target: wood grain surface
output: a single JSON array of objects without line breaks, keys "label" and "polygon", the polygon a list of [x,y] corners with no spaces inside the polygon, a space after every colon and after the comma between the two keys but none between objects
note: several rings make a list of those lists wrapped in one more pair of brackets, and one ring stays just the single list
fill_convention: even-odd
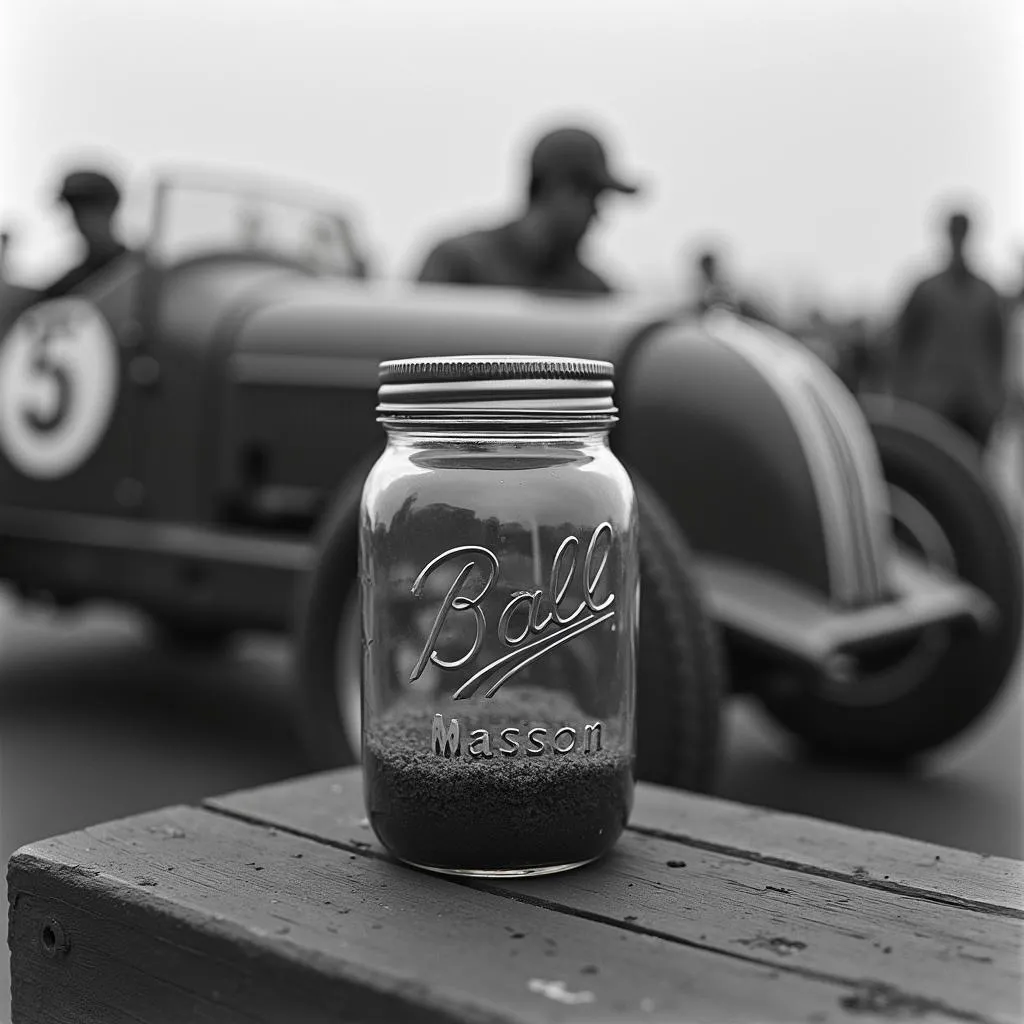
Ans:
[{"label": "wood grain surface", "polygon": [[854,876],[863,883],[896,892],[907,890],[919,898],[930,894],[942,902],[967,906],[989,905],[1005,916],[1007,910],[1024,920],[1024,888],[1021,862],[948,848],[888,834],[852,828],[804,816],[787,814],[692,794],[684,794],[659,786],[639,787],[630,826],[656,835],[666,830],[679,842],[711,849],[719,846],[763,863],[799,864],[802,870],[829,875]]},{"label": "wood grain surface", "polygon": [[345,1020],[446,1021],[593,1021],[806,1022],[891,1020],[1015,1022],[1022,1020],[1022,865],[642,786],[633,823],[612,855],[599,864],[559,876],[520,881],[454,881],[398,866],[378,845],[365,820],[358,771],[327,774],[212,800],[202,808],[173,808],[35,844],[15,854],[9,869],[14,1022],[312,1022]]}]

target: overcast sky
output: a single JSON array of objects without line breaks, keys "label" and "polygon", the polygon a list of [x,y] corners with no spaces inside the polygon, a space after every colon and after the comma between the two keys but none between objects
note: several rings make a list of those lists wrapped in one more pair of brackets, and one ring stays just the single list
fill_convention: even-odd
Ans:
[{"label": "overcast sky", "polygon": [[55,175],[70,155],[112,152],[122,170],[135,174],[170,159],[269,172],[328,187],[349,201],[383,271],[408,275],[436,233],[500,215],[520,197],[523,152],[537,129],[561,120],[583,120],[604,130],[616,164],[649,186],[643,199],[613,202],[591,248],[594,261],[629,286],[663,285],[680,276],[682,253],[704,238],[725,238],[737,273],[784,293],[814,288],[848,302],[888,300],[910,273],[933,259],[937,203],[962,198],[983,213],[976,238],[979,263],[1003,283],[1014,277],[1024,251],[1024,1],[1011,0],[444,0],[0,0],[0,215],[20,227],[15,269],[35,279],[71,258],[67,227],[48,199]]}]

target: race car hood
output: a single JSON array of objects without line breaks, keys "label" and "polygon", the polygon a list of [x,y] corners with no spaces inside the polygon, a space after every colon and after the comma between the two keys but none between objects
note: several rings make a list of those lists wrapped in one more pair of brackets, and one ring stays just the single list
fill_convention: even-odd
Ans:
[{"label": "race car hood", "polygon": [[236,369],[258,368],[261,376],[269,376],[275,367],[287,378],[290,367],[312,363],[341,361],[346,381],[376,387],[378,366],[381,360],[425,355],[513,353],[575,356],[618,361],[638,332],[672,312],[670,304],[656,299],[627,297],[601,298],[541,297],[505,289],[293,281],[247,300],[249,304],[238,322],[233,348]]}]

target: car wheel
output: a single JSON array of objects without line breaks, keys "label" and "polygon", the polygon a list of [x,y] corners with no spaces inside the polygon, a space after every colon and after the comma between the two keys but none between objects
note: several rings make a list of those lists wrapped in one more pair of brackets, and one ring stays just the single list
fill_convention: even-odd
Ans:
[{"label": "car wheel", "polygon": [[358,761],[361,664],[361,635],[359,619],[358,556],[358,521],[363,483],[370,467],[366,466],[344,485],[320,529],[315,564],[300,592],[295,639],[295,698],[298,729],[311,767],[316,770],[352,765]]},{"label": "car wheel", "polygon": [[933,627],[917,638],[862,660],[855,680],[840,686],[802,692],[767,689],[761,698],[772,716],[816,751],[831,756],[884,763],[904,760],[926,752],[961,734],[992,704],[1008,679],[1018,652],[1022,628],[1022,561],[1019,540],[1000,500],[988,483],[971,440],[926,410],[904,403],[866,399],[864,409],[875,438],[889,492],[894,540],[931,563],[978,587],[992,600],[1000,615],[993,630],[982,633],[971,628]]},{"label": "car wheel", "polygon": [[[642,779],[697,791],[711,790],[718,761],[721,711],[725,683],[724,662],[716,629],[705,612],[695,578],[691,554],[671,514],[649,486],[637,483],[640,518],[641,597],[638,678],[637,732],[638,736],[637,776]],[[298,700],[301,727],[309,757],[318,769],[353,764],[360,748],[360,693],[362,662],[358,591],[355,580],[360,482],[340,498],[323,535],[318,561],[306,588],[298,640]]]},{"label": "car wheel", "polygon": [[713,788],[719,757],[726,675],[723,651],[718,631],[706,611],[697,581],[692,554],[673,516],[651,486],[634,478],[640,513],[641,590],[637,714],[637,777],[642,780],[705,793]]}]

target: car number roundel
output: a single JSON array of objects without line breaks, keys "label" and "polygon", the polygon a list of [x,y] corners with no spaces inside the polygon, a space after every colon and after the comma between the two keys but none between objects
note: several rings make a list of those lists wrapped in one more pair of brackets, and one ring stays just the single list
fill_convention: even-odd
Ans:
[{"label": "car number roundel", "polygon": [[17,320],[0,345],[0,450],[15,469],[36,479],[55,479],[68,475],[82,465],[98,446],[109,424],[116,402],[119,373],[117,344],[109,324],[92,304],[79,298],[62,298],[31,308]]}]

